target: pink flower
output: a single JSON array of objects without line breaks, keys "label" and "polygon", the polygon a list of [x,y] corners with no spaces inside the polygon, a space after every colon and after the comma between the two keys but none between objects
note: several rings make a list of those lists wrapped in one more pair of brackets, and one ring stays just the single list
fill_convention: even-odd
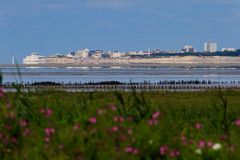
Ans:
[{"label": "pink flower", "polygon": [[112,132],[117,132],[118,131],[118,127],[117,126],[113,126],[111,129]]},{"label": "pink flower", "polygon": [[176,150],[172,150],[171,152],[170,150],[170,156],[172,157],[176,157],[180,156],[180,151]]},{"label": "pink flower", "polygon": [[17,143],[17,138],[16,137],[12,137],[11,140],[13,143]]},{"label": "pink flower", "polygon": [[153,124],[153,120],[152,119],[148,121],[148,123],[151,127]]},{"label": "pink flower", "polygon": [[185,135],[183,135],[181,136],[182,144],[185,145],[187,144],[187,139]]},{"label": "pink flower", "polygon": [[115,105],[114,104],[110,104],[108,105],[109,107],[112,111],[116,111],[117,109]]},{"label": "pink flower", "polygon": [[133,147],[126,147],[125,150],[126,153],[132,153],[134,149]]},{"label": "pink flower", "polygon": [[210,149],[211,147],[212,149],[213,143],[212,141],[208,141],[207,144],[207,145]]},{"label": "pink flower", "polygon": [[118,117],[116,116],[114,116],[113,119],[114,122],[117,122],[118,121]]},{"label": "pink flower", "polygon": [[159,122],[155,119],[150,119],[148,123],[150,126],[157,125],[158,123]]},{"label": "pink flower", "polygon": [[113,118],[114,123],[115,122],[124,122],[124,118],[120,116],[121,117],[115,116]]},{"label": "pink flower", "polygon": [[198,147],[200,148],[204,148],[206,146],[206,142],[204,140],[200,140],[198,143]]},{"label": "pink flower", "polygon": [[53,128],[45,128],[44,132],[45,130],[45,135],[48,136],[50,136],[55,133],[55,129]]},{"label": "pink flower", "polygon": [[235,125],[239,127],[240,127],[240,118],[239,118],[235,121]]},{"label": "pink flower", "polygon": [[48,108],[47,109],[41,108],[39,112],[42,114],[43,114],[47,117],[50,117],[53,113],[52,109]]},{"label": "pink flower", "polygon": [[127,132],[129,136],[130,135],[132,134],[132,130],[130,129],[129,128]]},{"label": "pink flower", "polygon": [[22,118],[19,122],[19,125],[22,127],[26,127],[28,124],[27,120],[23,119]]},{"label": "pink flower", "polygon": [[196,123],[195,126],[196,129],[201,129],[202,128],[202,124],[200,123]]},{"label": "pink flower", "polygon": [[119,117],[119,122],[124,122],[124,118],[123,117]]},{"label": "pink flower", "polygon": [[167,154],[168,150],[168,146],[166,145],[162,146],[161,146],[159,150],[160,151],[160,155],[163,156]]},{"label": "pink flower", "polygon": [[160,112],[156,112],[152,115],[152,119],[156,119],[160,116]]},{"label": "pink flower", "polygon": [[91,122],[89,123],[95,124],[97,121],[96,117],[91,117],[91,119],[90,117],[88,121]]},{"label": "pink flower", "polygon": [[140,151],[136,148],[134,148],[132,152],[134,154],[138,154],[139,152]]},{"label": "pink flower", "polygon": [[42,108],[38,111],[43,114],[45,113],[45,109],[43,108]]},{"label": "pink flower", "polygon": [[128,146],[128,147],[125,148],[125,152],[127,153],[138,154],[139,152],[140,151],[136,148]]},{"label": "pink flower", "polygon": [[3,89],[1,85],[0,87],[0,97],[1,99],[4,95]]},{"label": "pink flower", "polygon": [[100,110],[97,110],[98,115],[102,115],[102,114],[106,113],[106,111],[102,109],[98,109]]},{"label": "pink flower", "polygon": [[30,133],[30,129],[27,128],[25,129],[24,130],[22,133],[23,136],[27,137]]},{"label": "pink flower", "polygon": [[46,143],[50,142],[50,137],[46,136],[44,139],[44,140]]},{"label": "pink flower", "polygon": [[53,111],[49,108],[45,110],[45,115],[48,117],[52,115]]},{"label": "pink flower", "polygon": [[78,124],[75,124],[73,128],[75,131],[79,129],[80,128],[80,124],[76,123]]}]

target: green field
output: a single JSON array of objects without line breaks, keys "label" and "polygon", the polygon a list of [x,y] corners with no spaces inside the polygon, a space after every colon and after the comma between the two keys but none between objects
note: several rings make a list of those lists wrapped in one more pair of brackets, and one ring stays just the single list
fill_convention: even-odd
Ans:
[{"label": "green field", "polygon": [[240,159],[240,92],[229,90],[225,91],[215,90],[217,91],[193,92],[144,92],[140,93],[132,92],[101,92],[79,93],[69,93],[57,91],[44,91],[32,93],[24,93],[20,92],[12,93],[3,93],[0,90],[0,159],[18,160],[27,159],[31,160],[46,159],[56,160],[109,159],[184,159],[190,160],[210,159]]}]

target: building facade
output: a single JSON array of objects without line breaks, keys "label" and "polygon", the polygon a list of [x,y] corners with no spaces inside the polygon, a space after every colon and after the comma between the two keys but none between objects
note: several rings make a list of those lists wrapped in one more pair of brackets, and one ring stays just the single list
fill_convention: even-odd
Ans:
[{"label": "building facade", "polygon": [[237,50],[234,48],[222,48],[222,52],[235,52]]},{"label": "building facade", "polygon": [[213,42],[205,42],[204,45],[204,52],[208,52],[212,53],[217,52],[217,43]]}]

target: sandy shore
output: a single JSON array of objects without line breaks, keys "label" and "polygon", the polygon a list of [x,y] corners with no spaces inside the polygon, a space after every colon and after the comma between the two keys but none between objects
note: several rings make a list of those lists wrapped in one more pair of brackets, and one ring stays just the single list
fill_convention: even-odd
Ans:
[{"label": "sandy shore", "polygon": [[[80,63],[72,64],[43,64],[31,65],[19,64],[19,67],[72,67],[110,67],[114,66],[119,67],[183,67],[187,66],[192,67],[240,67],[240,57],[232,57],[214,56],[216,57],[210,56],[206,57],[188,56],[182,57],[176,56],[178,57],[164,57],[158,58],[136,59],[96,59]],[[16,65],[12,64],[0,64],[0,68],[7,67],[16,67]]]}]

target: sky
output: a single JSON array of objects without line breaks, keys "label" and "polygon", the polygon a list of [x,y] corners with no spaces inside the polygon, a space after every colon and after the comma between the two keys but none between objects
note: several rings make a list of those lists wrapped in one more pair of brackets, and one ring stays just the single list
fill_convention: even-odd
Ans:
[{"label": "sky", "polygon": [[0,0],[0,64],[10,63],[13,55],[20,64],[24,57],[35,51],[42,55],[49,55],[57,53],[66,53],[84,48],[120,51],[145,50],[149,48],[154,49],[178,50],[188,44],[192,45],[199,51],[203,50],[203,43],[206,41],[213,41],[218,43],[219,49],[229,47],[240,48],[240,0],[53,0]]}]

